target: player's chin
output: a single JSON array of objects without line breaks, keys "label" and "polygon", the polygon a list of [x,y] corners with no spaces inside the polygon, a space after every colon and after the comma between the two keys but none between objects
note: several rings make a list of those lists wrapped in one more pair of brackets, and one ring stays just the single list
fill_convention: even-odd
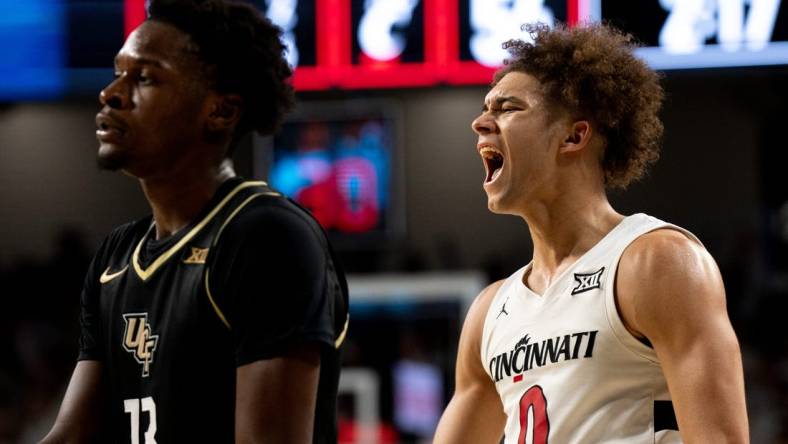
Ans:
[{"label": "player's chin", "polygon": [[511,195],[499,191],[495,193],[487,193],[488,200],[487,204],[489,211],[495,214],[508,215],[516,215],[518,214],[516,202],[511,197]]},{"label": "player's chin", "polygon": [[104,142],[100,142],[100,145],[96,157],[97,164],[100,169],[110,171],[117,171],[127,167],[127,154],[122,148],[114,144]]},{"label": "player's chin", "polygon": [[502,204],[500,196],[496,194],[487,192],[487,202],[488,210],[493,213],[500,214],[506,214],[505,208]]}]

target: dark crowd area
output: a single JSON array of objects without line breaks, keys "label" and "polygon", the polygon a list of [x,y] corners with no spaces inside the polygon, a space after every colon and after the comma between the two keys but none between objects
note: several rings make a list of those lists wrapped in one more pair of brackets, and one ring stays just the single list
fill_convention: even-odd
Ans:
[{"label": "dark crowd area", "polygon": [[93,253],[93,247],[88,245],[79,229],[63,228],[58,235],[53,255],[46,262],[23,259],[0,269],[0,286],[3,290],[3,307],[0,311],[0,347],[4,351],[0,367],[0,443],[18,443],[37,442],[50,427],[76,360],[78,337],[79,296],[85,274]]}]

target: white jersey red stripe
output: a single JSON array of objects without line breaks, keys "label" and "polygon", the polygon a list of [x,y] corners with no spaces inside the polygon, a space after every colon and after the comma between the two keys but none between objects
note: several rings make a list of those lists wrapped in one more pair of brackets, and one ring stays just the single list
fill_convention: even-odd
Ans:
[{"label": "white jersey red stripe", "polygon": [[555,280],[540,297],[525,286],[522,279],[530,264],[508,277],[495,295],[485,319],[481,348],[481,358],[488,374],[494,381],[507,415],[505,443],[600,443],[655,444],[680,443],[667,385],[658,359],[653,349],[636,338],[625,328],[616,308],[614,289],[616,271],[623,252],[632,241],[644,234],[660,228],[676,229],[697,241],[690,232],[644,214],[636,214],[626,218]]}]

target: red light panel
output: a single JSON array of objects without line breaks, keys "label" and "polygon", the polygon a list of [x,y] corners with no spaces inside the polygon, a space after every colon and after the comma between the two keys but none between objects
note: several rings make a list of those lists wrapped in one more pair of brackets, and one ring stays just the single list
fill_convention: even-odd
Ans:
[{"label": "red light panel", "polygon": [[[296,68],[293,79],[295,90],[356,89],[423,87],[445,84],[452,85],[485,84],[490,82],[495,69],[460,58],[459,0],[423,0],[424,61],[404,63],[396,59],[392,61],[352,64],[352,45],[351,0],[315,0],[316,42],[317,53],[316,66],[301,66]],[[145,20],[144,0],[125,0],[125,30],[127,35]],[[573,26],[587,18],[581,16],[589,8],[586,4],[589,0],[566,0],[567,22]]]}]

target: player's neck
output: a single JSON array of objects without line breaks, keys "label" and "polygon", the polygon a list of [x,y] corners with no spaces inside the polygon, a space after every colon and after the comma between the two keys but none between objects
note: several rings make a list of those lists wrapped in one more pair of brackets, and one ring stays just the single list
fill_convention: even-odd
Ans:
[{"label": "player's neck", "polygon": [[559,274],[595,245],[623,219],[610,205],[603,191],[582,196],[565,196],[550,202],[532,206],[524,217],[528,224],[534,246],[532,273],[536,273],[548,281]]},{"label": "player's neck", "polygon": [[210,168],[193,168],[175,172],[164,177],[140,179],[141,185],[151,208],[156,229],[156,240],[172,235],[192,222],[211,200],[222,183],[235,175],[232,165],[229,161],[224,161],[221,165]]}]

